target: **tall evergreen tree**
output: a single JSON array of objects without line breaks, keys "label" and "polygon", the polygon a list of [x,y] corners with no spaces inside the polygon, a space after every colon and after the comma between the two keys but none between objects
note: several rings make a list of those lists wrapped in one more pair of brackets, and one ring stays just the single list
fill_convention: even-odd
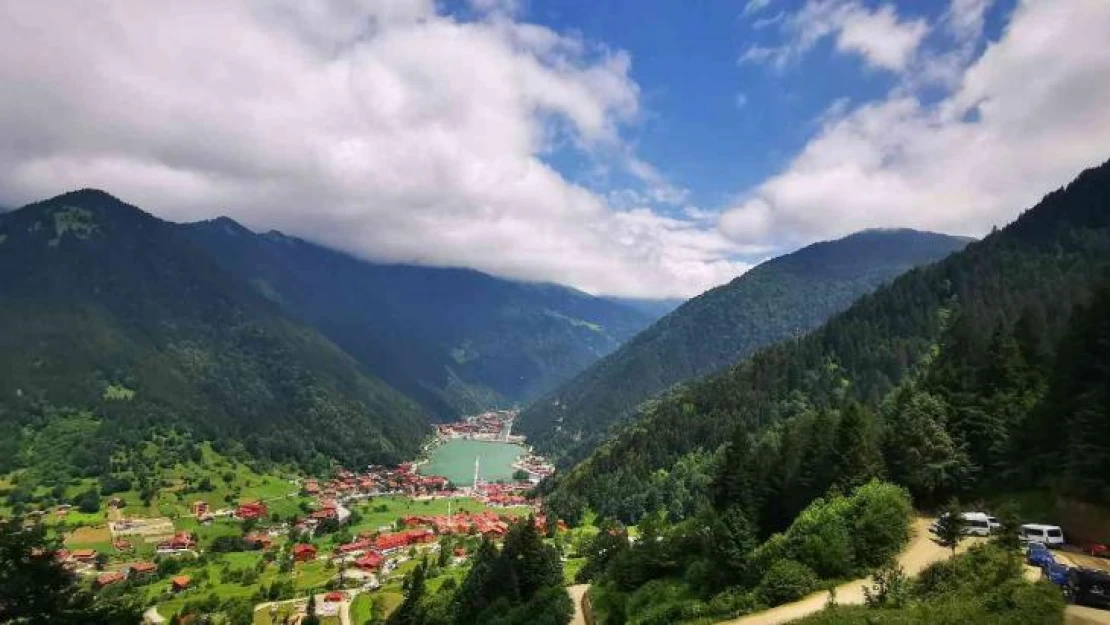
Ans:
[{"label": "tall evergreen tree", "polygon": [[836,429],[833,446],[834,452],[831,476],[835,476],[835,484],[845,493],[883,474],[882,459],[878,443],[878,431],[875,417],[872,412],[857,402],[851,401],[841,411],[840,419]]}]

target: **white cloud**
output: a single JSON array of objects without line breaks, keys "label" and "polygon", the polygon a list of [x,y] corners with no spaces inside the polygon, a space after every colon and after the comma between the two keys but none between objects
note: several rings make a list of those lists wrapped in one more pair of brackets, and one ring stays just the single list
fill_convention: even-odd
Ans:
[{"label": "white cloud", "polygon": [[[1110,159],[1110,81],[1110,46],[1106,46],[1106,33],[1110,32],[1110,4],[1101,0],[1027,0],[1016,8],[1002,37],[959,73],[957,90],[931,106],[901,86],[888,97],[831,118],[786,169],[751,190],[720,218],[721,229],[738,241],[765,241],[769,236],[796,244],[846,234],[866,227],[906,226],[969,234],[983,234],[993,225],[1005,224],[1047,192],[1071,179],[1082,169]],[[981,18],[972,18],[967,31],[981,32]],[[970,4],[956,0],[953,12]],[[981,15],[982,3],[968,11]]]},{"label": "white cloud", "polygon": [[742,92],[736,94],[734,101],[736,108],[741,109],[745,107],[748,102],[748,96]]},{"label": "white cloud", "polygon": [[780,70],[796,62],[826,37],[834,37],[836,48],[842,52],[858,55],[871,67],[900,72],[906,69],[928,31],[928,26],[923,19],[902,20],[892,5],[886,4],[872,10],[856,0],[809,0],[800,10],[782,20],[780,28],[788,40],[784,45],[772,47],[755,45],[748,48],[740,58],[740,62],[770,63]]},{"label": "white cloud", "polygon": [[685,193],[625,147],[620,131],[640,116],[639,89],[629,76],[629,55],[512,18],[513,2],[474,1],[482,18],[468,22],[437,13],[433,0],[232,2],[217,0],[147,3],[101,0],[62,4],[3,1],[0,38],[8,52],[0,58],[0,134],[0,204],[15,204],[86,186],[103,188],[166,218],[185,221],[227,214],[255,227],[279,229],[374,259],[471,267],[509,277],[564,282],[588,291],[633,296],[688,296],[738,275],[746,266],[728,259],[741,248],[708,225],[656,215],[640,205],[611,206],[604,197],[564,178],[542,159],[557,143],[608,155],[645,184],[637,200],[681,202]]},{"label": "white cloud", "polygon": [[742,15],[751,15],[762,11],[768,7],[774,0],[749,0],[742,11]]}]

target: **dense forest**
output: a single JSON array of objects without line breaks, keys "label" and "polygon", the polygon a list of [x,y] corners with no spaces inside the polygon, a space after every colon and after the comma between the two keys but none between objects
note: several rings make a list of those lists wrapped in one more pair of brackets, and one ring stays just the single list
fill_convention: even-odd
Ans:
[{"label": "dense forest", "polygon": [[[1110,163],[1084,173],[1066,188],[1053,193],[1009,226],[934,266],[917,269],[870,295],[808,336],[766,349],[726,373],[663,397],[577,468],[546,485],[548,507],[573,521],[589,508],[612,522],[585,551],[589,561],[578,576],[594,585],[590,593],[601,623],[670,623],[736,616],[800,598],[813,590],[875,570],[878,583],[865,608],[833,609],[812,617],[811,623],[896,622],[986,622],[1006,614],[1030,623],[1058,623],[1062,602],[1052,589],[1022,583],[1016,531],[1021,514],[1012,503],[998,511],[1005,524],[997,543],[927,569],[912,581],[888,560],[905,542],[911,507],[944,507],[954,519],[958,501],[1037,491],[1103,505],[1110,503],[1110,174]],[[622,532],[622,523],[637,523],[642,535],[633,545],[607,537]]]},{"label": "dense forest", "polygon": [[571,520],[587,509],[631,523],[662,507],[675,519],[692,514],[705,500],[741,508],[763,537],[784,528],[810,501],[833,487],[846,488],[875,476],[886,476],[907,487],[920,505],[1003,490],[1051,486],[1055,492],[1107,503],[1108,429],[1106,334],[1108,323],[1107,269],[1110,265],[1110,163],[1083,173],[1064,189],[1052,193],[1010,225],[935,265],[912,271],[863,299],[810,335],[765,349],[727,372],[661,398],[581,464],[547,484],[548,504]]},{"label": "dense forest", "polygon": [[497,278],[472,270],[371,263],[274,231],[258,235],[228,218],[179,226],[185,235],[203,248],[224,268],[235,274],[290,315],[314,327],[359,361],[368,371],[424,406],[433,415],[444,418],[527,401],[550,389],[609,352],[647,326],[654,317],[626,306],[557,285],[521,283]]},{"label": "dense forest", "polygon": [[114,451],[130,449],[155,436],[182,443],[165,449],[186,458],[196,453],[195,442],[211,440],[229,454],[237,450],[261,462],[296,462],[305,465],[340,461],[353,465],[410,458],[427,430],[427,419],[416,405],[360,368],[355,361],[316,331],[292,320],[241,280],[222,269],[175,227],[99,191],[78,191],[0,215],[0,353],[4,375],[0,377],[0,473],[26,466],[53,473],[52,479],[106,474]]},{"label": "dense forest", "polygon": [[425,586],[426,579],[442,562],[422,561],[407,579],[405,600],[389,617],[386,625],[566,625],[575,611],[563,584],[562,562],[555,547],[545,543],[533,517],[512,524],[500,548],[488,540],[483,540],[473,557],[470,569],[459,585],[441,586],[437,593],[428,592]]},{"label": "dense forest", "polygon": [[724,286],[717,287],[691,300],[570,381],[525,409],[517,425],[541,451],[577,460],[604,439],[610,427],[633,412],[639,404],[670,387],[726,368],[762,347],[810,331],[865,294],[911,268],[937,260],[965,246],[970,239],[910,230],[868,230],[834,241],[818,243],[763,263]]}]

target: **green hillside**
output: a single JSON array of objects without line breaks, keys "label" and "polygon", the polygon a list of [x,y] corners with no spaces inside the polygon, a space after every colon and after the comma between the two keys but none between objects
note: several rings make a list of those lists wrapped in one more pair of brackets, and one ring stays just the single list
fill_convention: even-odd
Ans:
[{"label": "green hillside", "polygon": [[216,220],[180,226],[186,235],[210,253],[212,257],[290,315],[312,325],[359,361],[368,371],[418,401],[436,416],[444,417],[527,401],[550,389],[608,353],[649,324],[651,315],[559,285],[512,282],[471,270],[371,263],[276,232],[257,234],[225,217]]},{"label": "green hillside", "polygon": [[427,430],[425,417],[414,404],[383,383],[364,373],[355,361],[314,330],[289,319],[245,282],[222,269],[174,227],[100,191],[71,192],[0,216],[0,352],[4,374],[0,379],[0,471],[49,464],[53,473],[87,475],[105,473],[113,453],[148,438],[152,432],[175,431],[190,441],[212,440],[221,450],[246,452],[256,459],[318,464],[332,458],[354,465],[410,458]]},{"label": "green hillside", "polygon": [[[1107,389],[1110,385],[1105,357],[1108,302],[1104,284],[1110,264],[1110,163],[1083,173],[1067,187],[1052,193],[1010,225],[937,264],[912,271],[864,298],[811,334],[767,348],[724,373],[678,391],[642,409],[637,418],[574,469],[558,477],[548,501],[571,518],[588,506],[602,515],[633,521],[660,507],[679,518],[712,497],[718,507],[740,505],[764,534],[784,528],[808,502],[835,486],[842,490],[880,474],[908,487],[919,504],[1017,489],[1051,487],[1054,493],[1104,503],[1110,500]],[[723,454],[711,455],[730,440]]]},{"label": "green hillside", "polygon": [[932,262],[964,247],[969,239],[909,230],[869,230],[835,241],[818,243],[764,263],[730,282],[692,299],[609,355],[523,412],[518,425],[540,449],[577,458],[592,449],[616,422],[632,413],[639,404],[673,385],[717,372],[769,344],[807,332],[885,282],[916,266]]}]

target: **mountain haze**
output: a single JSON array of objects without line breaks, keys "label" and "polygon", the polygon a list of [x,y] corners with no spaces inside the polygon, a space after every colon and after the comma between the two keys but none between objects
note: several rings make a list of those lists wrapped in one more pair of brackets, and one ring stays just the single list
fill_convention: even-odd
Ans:
[{"label": "mountain haze", "polygon": [[590,446],[614,423],[634,410],[638,404],[678,383],[713,373],[734,363],[767,344],[807,332],[885,282],[916,266],[932,262],[964,247],[970,239],[912,230],[868,230],[834,241],[818,243],[763,263],[728,283],[690,300],[618,349],[525,410],[518,425],[541,450],[564,452],[576,445]]},{"label": "mountain haze", "polygon": [[27,451],[26,429],[87,415],[78,421],[89,428],[73,453],[96,458],[84,468],[103,463],[117,445],[140,442],[150,431],[176,431],[244,449],[259,459],[306,462],[322,457],[353,463],[396,461],[411,456],[428,430],[426,416],[413,402],[363,371],[353,359],[313,329],[286,317],[277,306],[211,260],[207,253],[183,236],[180,229],[100,191],[85,190],[65,194],[0,216],[0,352],[4,373],[0,378],[0,428],[6,451]]},{"label": "mountain haze", "polygon": [[362,363],[367,369],[443,418],[496,406],[505,406],[533,399],[607,354],[650,323],[651,317],[634,309],[558,285],[509,281],[471,270],[370,263],[275,231],[257,234],[227,218],[180,226],[183,232],[221,264],[289,314],[313,326]]}]

